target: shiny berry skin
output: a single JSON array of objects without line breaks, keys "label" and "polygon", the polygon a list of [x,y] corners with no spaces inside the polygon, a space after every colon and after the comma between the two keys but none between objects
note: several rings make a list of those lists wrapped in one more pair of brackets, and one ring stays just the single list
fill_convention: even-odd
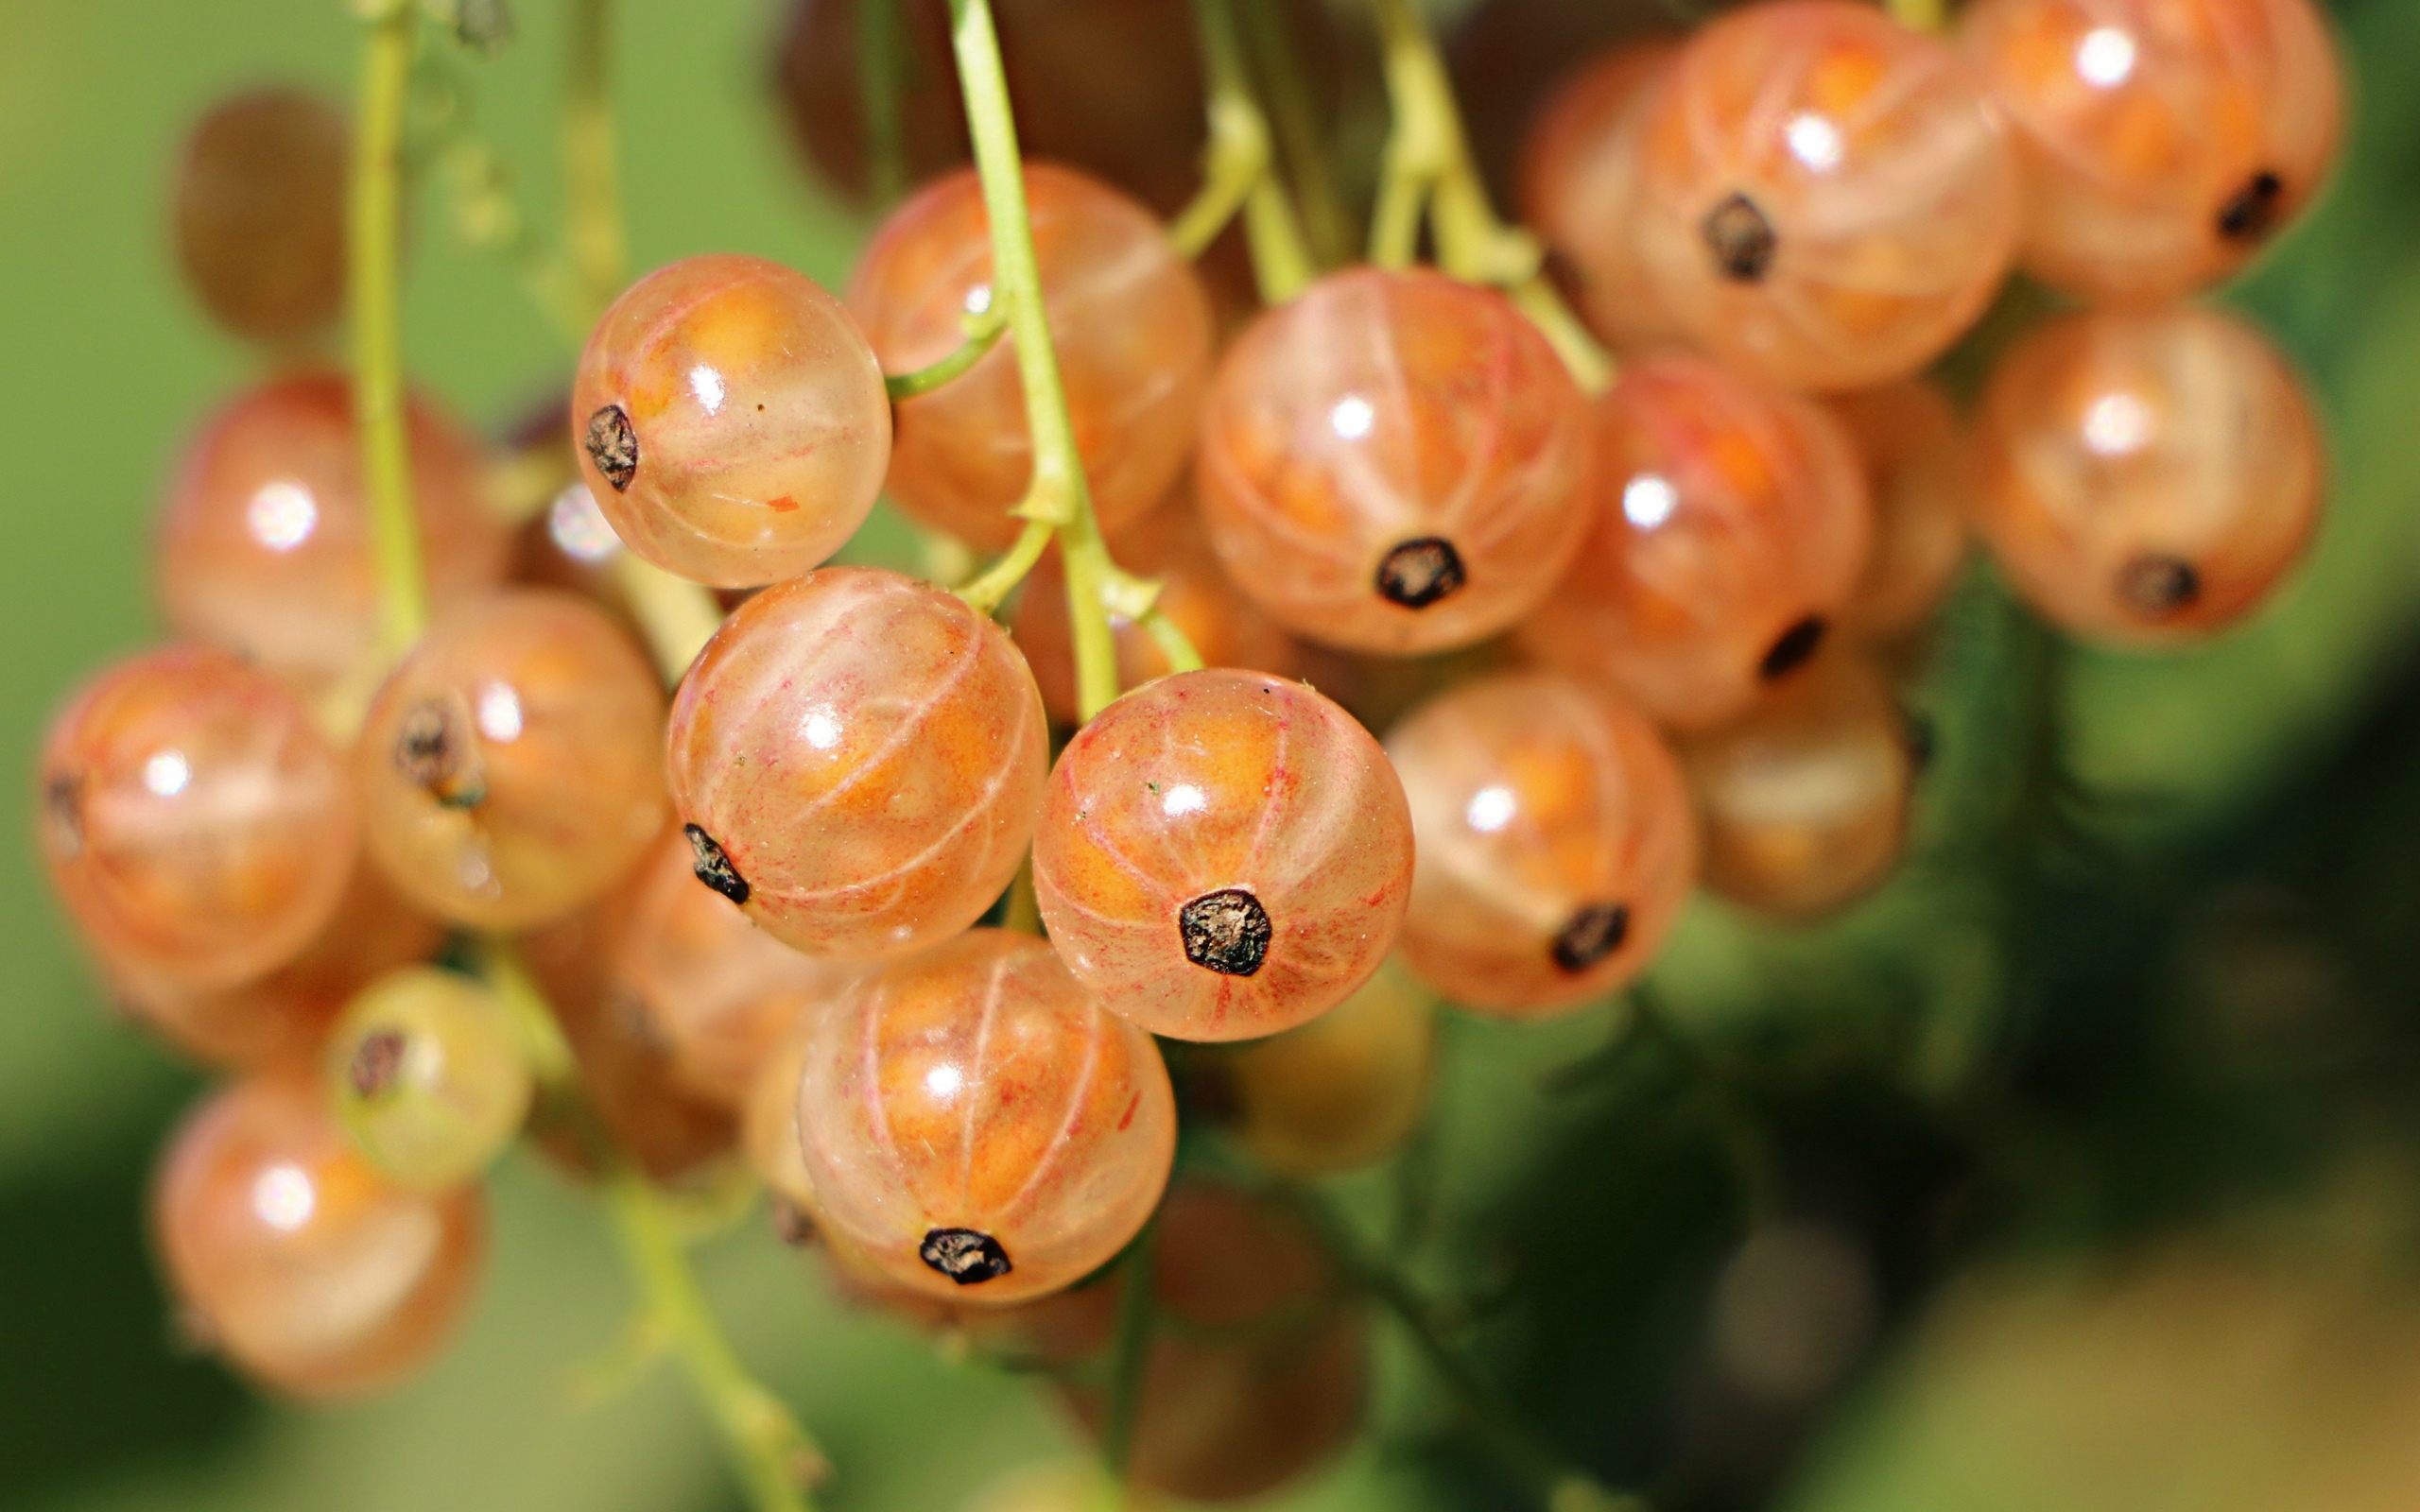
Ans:
[{"label": "shiny berry skin", "polygon": [[1743,710],[1764,684],[1785,678],[1815,651],[1849,601],[1871,548],[1872,507],[1853,451],[1838,423],[1810,402],[1741,377],[1703,359],[1670,353],[1634,361],[1599,404],[1599,448],[1591,532],[1558,594],[1523,627],[1522,645],[1540,660],[1583,678],[1605,678],[1652,718],[1672,727],[1703,727]]},{"label": "shiny berry skin", "polygon": [[1591,449],[1587,403],[1547,340],[1502,295],[1431,272],[1359,268],[1328,276],[1254,322],[1224,354],[1204,417],[1196,477],[1204,523],[1231,578],[1286,628],[1343,648],[1401,655],[1462,646],[1504,628],[1538,603],[1568,562],[1585,526],[1583,497]]},{"label": "shiny berry skin", "polygon": [[130,973],[190,990],[232,987],[299,956],[338,905],[354,859],[361,817],[341,760],[284,684],[217,650],[172,646],[122,662],[88,683],[52,723],[40,755],[37,831],[51,882],[95,949]]},{"label": "shiny berry skin", "polygon": [[1503,674],[1464,682],[1416,710],[1390,732],[1386,747],[1409,802],[1419,856],[1401,946],[1411,966],[1450,1001],[1506,1017],[1538,1016],[1602,996],[1634,977],[1652,958],[1694,883],[1696,844],[1688,799],[1677,765],[1652,725],[1608,695],[1561,675],[1534,672]]},{"label": "shiny berry skin", "polygon": [[1903,714],[1881,676],[1862,659],[1843,651],[1824,657],[1806,676],[1772,690],[1748,713],[1720,729],[1688,738],[1679,750],[1702,819],[1703,881],[1720,895],[1763,913],[1805,920],[1835,912],[1878,885],[1895,866],[1904,844],[1914,764]]},{"label": "shiny berry skin", "polygon": [[1201,1041],[1253,1038],[1290,1028],[1336,1005],[1371,975],[1394,943],[1411,885],[1412,835],[1401,786],[1377,744],[1340,707],[1303,684],[1236,670],[1212,669],[1166,678],[1121,698],[1073,736],[1051,776],[1034,842],[1035,892],[1051,938],[1080,981],[1108,1007],[1157,1034]]},{"label": "shiny berry skin", "polygon": [[600,895],[642,854],[667,817],[660,758],[665,700],[654,672],[635,644],[599,610],[566,593],[524,589],[497,593],[442,614],[379,689],[354,752],[371,853],[409,900],[437,917],[471,929],[517,930],[562,917]]},{"label": "shiny berry skin", "polygon": [[1427,1111],[1436,1051],[1436,1014],[1431,995],[1392,957],[1348,999],[1313,1021],[1275,1036],[1231,1046],[1194,1064],[1193,1071],[1212,1082],[1219,1111],[1239,1143],[1259,1164],[1283,1177],[1310,1177],[1361,1168],[1389,1157],[1409,1139]]},{"label": "shiny berry skin", "polygon": [[863,523],[882,487],[891,443],[890,407],[873,352],[838,300],[804,275],[761,258],[718,253],[689,258],[656,270],[631,286],[600,318],[581,356],[571,403],[572,442],[591,492],[625,545],[675,575],[719,587],[752,586],[792,577],[827,560]]},{"label": "shiny berry skin", "polygon": [[2031,196],[2021,262],[2035,277],[2090,301],[2143,304],[2176,297],[2233,272],[2309,202],[2335,155],[2342,127],[2343,84],[2328,28],[2308,0],[1976,0],[1959,17],[1960,42],[1980,70],[2020,148]]},{"label": "shiny berry skin", "polygon": [[[1190,455],[1212,357],[1213,325],[1207,295],[1148,210],[1105,184],[1070,169],[1039,163],[1027,165],[1025,179],[1043,293],[1082,467],[1101,528],[1114,532],[1165,497]],[[1009,513],[1028,486],[1033,461],[1012,342],[1004,336],[977,364],[940,388],[899,403],[888,490],[911,517],[981,549],[1000,550],[1014,539],[1024,523]],[[979,185],[971,168],[943,178],[907,201],[885,221],[859,262],[847,300],[887,373],[909,372],[947,357],[965,342],[964,317],[989,308],[992,255]]]},{"label": "shiny berry skin", "polygon": [[2158,645],[2204,636],[2249,613],[2299,558],[2318,520],[2325,467],[2316,422],[2297,378],[2272,346],[2248,324],[2216,312],[2178,305],[2155,311],[2076,314],[2036,328],[2003,356],[1988,384],[1977,422],[1978,526],[2021,593],[2048,619],[2075,634],[2116,644]]},{"label": "shiny berry skin", "polygon": [[[1213,557],[1189,497],[1173,498],[1108,542],[1115,561],[1128,572],[1162,582],[1155,607],[1183,632],[1207,666],[1242,668],[1286,678],[1295,675],[1301,647],[1236,588]],[[1063,569],[1055,548],[1044,557],[1026,579],[1011,627],[1017,644],[1032,668],[1046,711],[1060,725],[1079,724],[1075,666]],[[1113,610],[1109,615],[1116,648],[1120,686],[1135,687],[1167,674],[1172,667],[1145,626]]]},{"label": "shiny berry skin", "polygon": [[1677,336],[1638,260],[1634,228],[1643,103],[1668,72],[1679,44],[1660,39],[1623,45],[1599,56],[1561,84],[1538,114],[1520,153],[1516,197],[1524,219],[1560,258],[1583,318],[1600,336],[1619,349],[1635,349]]},{"label": "shiny berry skin", "polygon": [[[178,635],[236,651],[316,697],[357,670],[376,649],[378,607],[372,531],[348,381],[337,374],[313,373],[270,380],[238,398],[208,422],[186,455],[159,523],[156,586],[164,615]],[[430,600],[441,609],[477,594],[503,579],[509,553],[509,531],[482,498],[478,443],[433,405],[415,396],[406,408],[409,466]]]},{"label": "shiny berry skin", "polygon": [[1843,632],[1874,644],[1893,642],[1922,629],[1952,588],[1967,556],[1968,527],[1977,485],[1972,452],[1956,414],[1938,388],[1912,378],[1876,388],[1833,396],[1825,404],[1848,435],[1863,467],[1874,506],[1874,539],[1866,568],[1842,616]]},{"label": "shiny berry skin", "polygon": [[485,1248],[485,1211],[475,1185],[437,1196],[415,1193],[388,1181],[361,1156],[327,1110],[324,1090],[315,1078],[298,1074],[248,1078],[215,1093],[176,1132],[153,1181],[153,1228],[171,1287],[206,1340],[249,1374],[286,1393],[312,1399],[354,1398],[395,1383],[427,1363],[457,1328],[480,1275]]},{"label": "shiny berry skin", "polygon": [[492,989],[458,972],[420,965],[387,974],[357,995],[332,1034],[323,1061],[328,1092],[338,1118],[363,1153],[389,1178],[414,1190],[440,1193],[472,1180],[512,1142],[531,1103],[532,1084],[519,1030]]},{"label": "shiny berry skin", "polygon": [[236,335],[270,344],[307,338],[334,322],[342,308],[345,268],[345,198],[348,164],[347,125],[342,112],[318,97],[289,89],[264,89],[220,102],[194,127],[178,166],[172,213],[177,257],[189,286],[217,323]]},{"label": "shiny berry skin", "polygon": [[894,955],[949,937],[980,918],[1013,878],[1033,826],[1046,767],[1046,723],[1031,675],[1003,630],[947,592],[885,570],[836,567],[779,585],[747,601],[710,642],[681,685],[672,716],[667,765],[675,803],[690,833],[700,880],[738,903],[760,927],[802,951],[861,956]]},{"label": "shiny berry skin", "polygon": [[1092,1002],[1046,942],[1004,931],[973,930],[924,954],[891,964],[812,1022],[798,1103],[804,1167],[823,1222],[904,1286],[955,1302],[1020,1301],[1065,1287],[1115,1256],[1156,1208],[1173,1156],[1176,1112],[1166,1071],[1151,1037]]},{"label": "shiny berry skin", "polygon": [[1847,0],[1771,0],[1735,9],[1701,30],[1683,51],[1640,124],[1635,250],[1669,317],[1693,343],[1744,370],[1794,387],[1830,389],[1868,386],[1915,371],[1956,339],[1992,300],[2014,253],[2023,208],[2017,157],[1976,75],[1946,43],[1898,26],[1878,8]]},{"label": "shiny berry skin", "polygon": [[801,1013],[769,1043],[752,1074],[738,1110],[741,1152],[752,1172],[774,1198],[788,1203],[802,1219],[812,1217],[818,1202],[805,1166],[798,1123],[799,1091],[805,1070],[808,1040],[814,1016],[824,1005],[801,1005]]}]

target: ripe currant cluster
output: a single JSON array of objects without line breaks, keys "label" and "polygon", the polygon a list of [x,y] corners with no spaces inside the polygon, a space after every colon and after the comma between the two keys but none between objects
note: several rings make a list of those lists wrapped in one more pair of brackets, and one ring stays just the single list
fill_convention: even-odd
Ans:
[{"label": "ripe currant cluster", "polygon": [[[232,1078],[175,1136],[154,1194],[163,1260],[201,1336],[266,1383],[320,1397],[389,1383],[441,1347],[478,1275],[481,1172],[526,1128],[567,1164],[653,1201],[742,1160],[853,1296],[1055,1374],[1135,1483],[1203,1501],[1256,1495],[1319,1461],[1356,1431],[1368,1370],[1363,1270],[1298,1183],[1389,1157],[1424,1117],[1436,1005],[1526,1021],[1607,998],[1647,970],[1696,886],[1789,920],[1837,912],[1893,868],[1924,756],[1894,693],[1979,535],[2015,591],[2060,629],[2119,645],[2171,645],[2240,619],[2281,579],[2315,527],[2324,465],[2309,404],[2259,334],[2187,299],[2240,266],[2317,191],[2338,138],[2337,62],[2309,0],[1971,0],[1946,34],[1858,0],[1762,0],[1585,63],[1535,117],[1517,179],[1530,234],[1492,215],[1426,27],[1408,0],[1374,0],[1393,115],[1364,259],[1337,246],[1329,163],[1278,144],[1257,96],[1351,49],[1322,8],[1089,0],[998,0],[881,5],[812,0],[786,41],[782,81],[813,158],[857,194],[903,184],[842,294],[754,256],[693,256],[630,283],[589,324],[567,401],[494,448],[397,381],[391,297],[393,112],[376,104],[349,129],[306,96],[244,96],[196,129],[178,191],[177,246],[209,311],[282,359],[195,438],[160,517],[158,600],[177,641],[95,677],[56,719],[41,754],[41,840],[53,882],[115,992],[141,1021]],[[1924,375],[1991,307],[2014,267],[2076,304],[2009,340],[1968,414]],[[832,565],[883,497],[981,575]],[[351,377],[296,360],[349,297],[358,355]],[[402,4],[372,18],[372,54],[409,61],[424,18]]]}]

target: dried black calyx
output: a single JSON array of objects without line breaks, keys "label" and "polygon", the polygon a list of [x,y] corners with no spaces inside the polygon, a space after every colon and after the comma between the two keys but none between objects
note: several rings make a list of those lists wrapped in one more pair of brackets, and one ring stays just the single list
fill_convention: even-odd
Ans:
[{"label": "dried black calyx", "polygon": [[380,1100],[393,1091],[401,1076],[406,1045],[406,1036],[393,1029],[379,1029],[362,1039],[347,1064],[347,1076],[354,1094],[366,1100]]},{"label": "dried black calyx", "polygon": [[460,698],[441,696],[423,700],[406,712],[398,728],[393,753],[394,764],[406,778],[427,792],[445,807],[460,809],[475,807],[487,797],[482,765]]},{"label": "dried black calyx", "polygon": [[794,1248],[804,1248],[815,1243],[818,1232],[812,1217],[804,1209],[787,1197],[776,1194],[771,1200],[771,1215],[773,1229],[778,1240],[786,1246]]},{"label": "dried black calyx", "polygon": [[2256,173],[2222,203],[2217,215],[2217,228],[2222,238],[2241,242],[2256,241],[2265,237],[2275,226],[2283,207],[2284,182],[2275,172],[2264,169]]},{"label": "dried black calyx", "polygon": [[1938,754],[1938,731],[1934,721],[1928,714],[1903,703],[1899,708],[1901,735],[1913,773],[1921,774],[1929,768]]},{"label": "dried black calyx", "polygon": [[591,461],[617,492],[626,491],[636,472],[639,457],[638,438],[626,413],[617,405],[608,404],[594,413],[587,423],[584,445]]},{"label": "dried black calyx", "polygon": [[735,904],[744,905],[752,895],[751,885],[735,868],[720,845],[697,824],[685,824],[684,832],[693,850],[693,870],[700,881]]},{"label": "dried black calyx", "polygon": [[1238,887],[1219,890],[1197,897],[1181,907],[1178,923],[1185,955],[1196,965],[1227,975],[1250,976],[1257,971],[1265,960],[1272,936],[1272,927],[1263,905],[1251,891]]},{"label": "dried black calyx", "polygon": [[1701,222],[1701,232],[1721,275],[1736,283],[1760,282],[1770,270],[1778,245],[1774,227],[1752,199],[1742,193],[1734,193],[1715,206]]},{"label": "dried black calyx", "polygon": [[1759,662],[1759,673],[1767,680],[1776,679],[1805,664],[1818,649],[1827,630],[1827,624],[1821,616],[1809,615],[1793,624],[1777,638]]},{"label": "dried black calyx", "polygon": [[2191,563],[2180,558],[2162,554],[2143,554],[2129,559],[2120,570],[2118,586],[2119,596],[2128,606],[2146,616],[2162,617],[2189,607],[2199,599],[2201,593],[2199,575]]},{"label": "dried black calyx", "polygon": [[1374,580],[1376,591],[1385,599],[1408,610],[1422,610],[1445,598],[1462,588],[1467,580],[1466,570],[1456,547],[1445,538],[1430,537],[1406,541],[1393,547],[1380,562]]},{"label": "dried black calyx", "polygon": [[974,1285],[1009,1274],[1013,1267],[1004,1248],[990,1235],[968,1228],[937,1228],[929,1230],[919,1246],[919,1256],[925,1264],[961,1286]]},{"label": "dried black calyx", "polygon": [[56,833],[55,843],[63,860],[81,854],[84,839],[82,810],[83,781],[78,773],[70,771],[50,774],[43,786],[43,809]]},{"label": "dried black calyx", "polygon": [[1587,905],[1577,911],[1557,935],[1550,949],[1553,961],[1562,971],[1575,974],[1588,970],[1620,948],[1628,935],[1631,911],[1620,902]]}]

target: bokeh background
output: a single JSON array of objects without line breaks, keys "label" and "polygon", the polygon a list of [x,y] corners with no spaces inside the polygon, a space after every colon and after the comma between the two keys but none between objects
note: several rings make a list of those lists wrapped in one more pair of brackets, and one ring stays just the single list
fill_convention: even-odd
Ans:
[{"label": "bokeh background", "polygon": [[[1980,572],[1953,608],[1916,696],[1942,745],[1907,875],[1843,920],[1779,933],[1701,901],[1653,983],[1659,1040],[1609,1005],[1544,1029],[1450,1022],[1436,1127],[1416,1162],[1426,1220],[1416,1267],[1469,1314],[1468,1344],[1571,1454],[1678,1507],[2387,1509],[2420,1498],[2420,5],[2339,0],[2357,106],[2348,157],[2325,204],[2226,299],[2251,310],[2305,369],[2329,419],[2337,477],[2326,532],[2294,586],[2252,625],[2208,648],[2154,662],[2064,652],[2024,626]],[[614,1340],[628,1298],[604,1223],[582,1194],[524,1158],[499,1173],[492,1274],[469,1332],[435,1370],[388,1400],[321,1412],[271,1403],[178,1345],[146,1252],[141,1194],[154,1148],[199,1082],[108,1011],[32,866],[26,800],[8,807],[0,897],[0,1509],[707,1508],[738,1505],[702,1421],[667,1374],[596,1409],[571,1410],[565,1374]],[[8,0],[0,16],[0,784],[24,795],[40,722],[78,678],[156,633],[147,599],[149,521],[182,438],[254,369],[179,289],[162,229],[168,171],[185,124],[233,88],[281,79],[348,91],[357,37],[337,0]],[[815,1267],[748,1222],[702,1250],[700,1264],[745,1354],[792,1400],[841,1466],[836,1512],[947,1509],[1003,1468],[1077,1447],[1039,1390],[834,1300]],[[838,284],[867,223],[807,182],[768,97],[772,0],[628,0],[619,37],[619,88],[634,262],[742,249]],[[418,216],[406,322],[412,371],[466,416],[498,426],[546,394],[567,359],[503,268],[453,244],[433,204]],[[1287,1506],[1407,1508],[1521,1504],[1469,1452],[1402,1345],[1384,1331],[1374,1434]],[[517,165],[530,208],[549,216],[557,7],[522,0],[520,43],[471,72],[481,126]],[[1762,1208],[1749,1204],[1734,1166],[1743,1125],[1772,1155]],[[1595,28],[1593,0],[1499,4]],[[1384,1211],[1399,1171],[1349,1183],[1346,1200]]]}]

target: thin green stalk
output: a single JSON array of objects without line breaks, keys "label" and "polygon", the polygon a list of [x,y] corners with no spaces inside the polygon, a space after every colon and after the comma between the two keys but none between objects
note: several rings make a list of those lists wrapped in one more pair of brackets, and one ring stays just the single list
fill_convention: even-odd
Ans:
[{"label": "thin green stalk", "polygon": [[979,576],[957,590],[959,596],[987,615],[995,610],[1032,569],[1055,536],[1054,527],[1047,522],[1028,521],[1011,548]]},{"label": "thin green stalk", "polygon": [[903,59],[896,0],[857,0],[856,11],[860,97],[870,186],[876,205],[889,205],[899,198],[907,187],[907,163],[903,120],[901,77]]},{"label": "thin green stalk", "polygon": [[1100,594],[1111,565],[1092,507],[1044,306],[1016,136],[989,0],[951,0],[953,42],[993,242],[994,302],[1008,318],[1026,401],[1034,468],[1026,496],[1013,512],[1054,527],[1063,552],[1076,659],[1080,714],[1087,721],[1119,693],[1114,641]]},{"label": "thin green stalk", "polygon": [[627,250],[611,83],[612,0],[568,0],[566,72],[561,146],[564,176],[567,252],[593,310],[599,313],[619,294],[626,275]]},{"label": "thin green stalk", "polygon": [[1162,611],[1154,608],[1140,622],[1168,662],[1172,673],[1202,670],[1205,664],[1201,656],[1184,630]]},{"label": "thin green stalk", "polygon": [[1153,1264],[1157,1236],[1156,1222],[1147,1225],[1129,1248],[1123,1266],[1126,1279],[1119,1304],[1111,1359],[1111,1381],[1102,1442],[1102,1457],[1112,1476],[1122,1483],[1127,1479],[1143,1382],[1155,1318]]},{"label": "thin green stalk", "polygon": [[1246,0],[1243,17],[1250,52],[1261,79],[1287,179],[1290,179],[1305,236],[1319,267],[1336,267],[1353,260],[1357,233],[1335,180],[1310,88],[1290,27],[1275,0]]},{"label": "thin green stalk", "polygon": [[403,655],[419,637],[428,617],[422,546],[413,501],[405,410],[400,300],[402,146],[405,113],[420,30],[420,8],[406,0],[393,0],[369,21],[349,200],[349,309],[353,347],[353,400],[369,499],[381,614],[381,644],[389,657]]},{"label": "thin green stalk", "polygon": [[1270,125],[1253,87],[1232,9],[1233,0],[1194,0],[1193,10],[1209,81],[1210,176],[1195,206],[1219,213],[1197,227],[1191,211],[1171,231],[1171,238],[1195,256],[1239,208],[1244,214],[1256,281],[1265,302],[1277,303],[1292,297],[1314,277],[1314,265],[1290,201],[1275,171]]},{"label": "thin green stalk", "polygon": [[1007,321],[995,308],[965,322],[965,339],[952,352],[926,367],[885,377],[886,393],[894,402],[914,398],[933,391],[960,376],[988,354],[1007,329]]},{"label": "thin green stalk", "polygon": [[1886,9],[1894,19],[1907,27],[1922,32],[1937,34],[1945,29],[1946,20],[1945,0],[1885,0]]}]

